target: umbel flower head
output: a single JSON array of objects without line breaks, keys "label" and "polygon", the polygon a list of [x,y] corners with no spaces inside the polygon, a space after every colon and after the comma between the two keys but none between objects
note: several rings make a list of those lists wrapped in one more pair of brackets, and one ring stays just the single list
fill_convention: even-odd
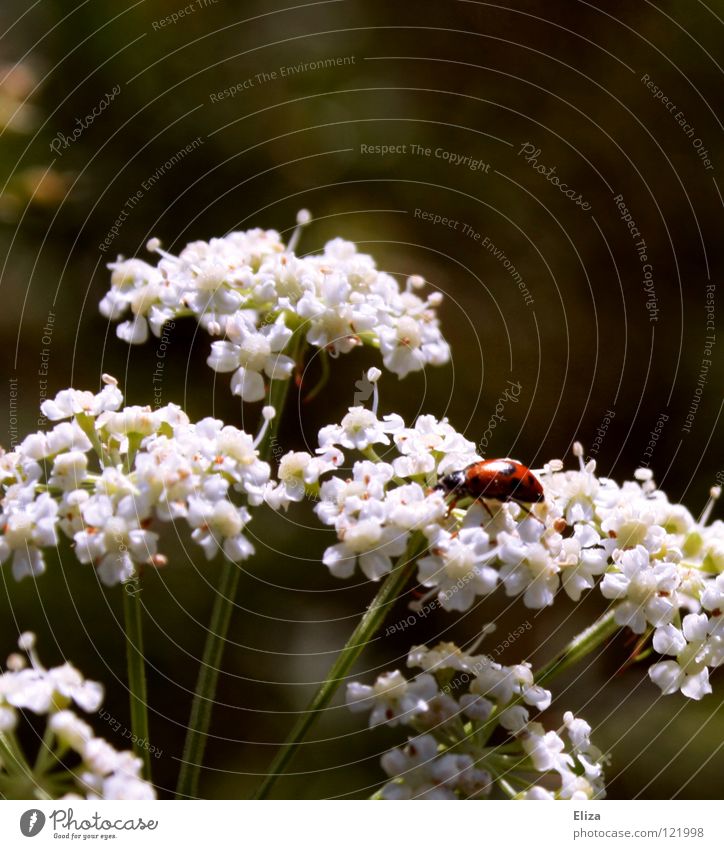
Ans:
[{"label": "umbel flower head", "polygon": [[[327,243],[322,253],[298,256],[293,252],[300,233],[298,228],[286,247],[276,231],[255,229],[188,244],[177,256],[162,250],[156,238],[147,245],[161,257],[155,266],[138,259],[119,259],[111,265],[111,288],[100,303],[100,311],[111,320],[126,318],[117,326],[118,337],[131,344],[146,342],[149,330],[159,337],[165,322],[190,314],[214,338],[208,363],[216,372],[231,373],[231,391],[249,403],[265,397],[265,382],[290,378],[295,362],[288,352],[293,334],[334,357],[366,344],[380,350],[384,367],[401,377],[430,365],[445,364],[449,358],[449,348],[440,331],[436,311],[442,297],[437,291],[423,298],[417,293],[426,282],[418,276],[410,276],[402,289],[394,277],[378,269],[370,256],[357,252],[355,245],[339,238]],[[309,214],[303,210],[298,217],[299,227],[308,222]]]},{"label": "umbel flower head", "polygon": [[[545,711],[551,704],[551,692],[535,684],[529,664],[503,666],[485,655],[471,655],[449,642],[432,647],[413,646],[408,658],[408,666],[423,670],[410,680],[397,670],[380,676],[373,686],[351,683],[347,690],[347,704],[354,712],[370,712],[370,725],[406,726],[413,733],[405,746],[388,751],[380,762],[389,779],[379,794],[384,799],[439,799],[446,800],[484,798],[494,792],[518,799],[588,799],[605,797],[602,754],[590,741],[591,727],[566,711],[562,729],[546,731],[541,723],[530,720],[530,710]],[[498,743],[489,742],[497,728]]]},{"label": "umbel flower head", "polygon": [[[47,717],[47,729],[34,768],[23,774],[23,781],[31,783],[30,792],[40,791],[45,798],[78,799],[150,800],[156,797],[154,788],[141,777],[142,761],[127,751],[117,751],[108,743],[95,735],[91,727],[74,712],[73,708],[79,708],[87,713],[96,713],[103,700],[103,687],[98,683],[86,680],[79,671],[69,663],[48,670],[43,667],[35,651],[35,636],[27,631],[19,638],[18,647],[29,656],[30,666],[23,655],[15,653],[8,658],[5,671],[0,671],[0,734],[2,738],[0,749],[0,778],[5,788],[17,780],[17,753],[23,751],[15,733],[23,711]],[[9,742],[10,757],[5,757]]]},{"label": "umbel flower head", "polygon": [[[98,394],[68,389],[42,404],[43,415],[57,424],[50,430],[29,435],[14,451],[0,455],[0,480],[3,496],[0,505],[0,563],[10,562],[15,579],[42,574],[45,568],[43,550],[56,545],[61,534],[71,539],[79,562],[93,566],[103,584],[111,585],[131,579],[142,565],[159,566],[165,561],[158,551],[158,527],[162,522],[183,521],[190,527],[192,538],[210,559],[220,552],[233,561],[245,560],[254,550],[243,530],[250,520],[248,507],[261,503],[271,469],[259,459],[255,440],[245,432],[210,417],[194,423],[174,404],[153,410],[147,407],[122,407],[123,398],[114,379],[106,376],[104,387]],[[272,413],[265,409],[267,422]]]},{"label": "umbel flower head", "polygon": [[417,557],[417,581],[428,592],[417,606],[429,603],[450,611],[465,611],[500,588],[534,610],[549,606],[562,596],[578,602],[584,592],[598,586],[604,598],[612,603],[616,622],[638,635],[654,633],[653,648],[668,658],[651,667],[651,677],[667,694],[678,690],[695,699],[710,691],[708,671],[724,663],[724,595],[721,521],[708,525],[709,508],[698,523],[682,505],[672,504],[644,469],[624,485],[596,475],[595,462],[583,463],[581,446],[575,446],[580,468],[568,471],[555,459],[537,471],[546,498],[530,506],[487,499],[459,500],[455,506],[435,485],[440,477],[480,460],[474,445],[447,421],[423,414],[409,427],[398,414],[377,417],[376,408],[350,407],[340,423],[321,428],[315,455],[296,451],[281,458],[278,482],[269,482],[264,497],[274,509],[285,509],[307,495],[316,500],[315,513],[324,524],[333,528],[338,541],[325,549],[323,562],[334,576],[347,579],[358,569],[373,582],[385,578],[399,560]]}]

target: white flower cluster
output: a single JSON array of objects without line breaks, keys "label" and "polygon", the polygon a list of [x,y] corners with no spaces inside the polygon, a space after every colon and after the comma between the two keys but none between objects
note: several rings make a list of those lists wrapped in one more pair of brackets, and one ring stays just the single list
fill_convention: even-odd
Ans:
[{"label": "white flower cluster", "polygon": [[[614,604],[616,622],[640,635],[654,630],[654,649],[673,658],[652,666],[650,675],[666,694],[678,690],[695,699],[710,691],[707,672],[724,661],[724,522],[707,523],[709,511],[697,522],[683,505],[672,504],[643,469],[635,480],[622,484],[596,476],[594,462],[566,472],[558,460],[537,471],[544,488],[545,500],[529,507],[512,502],[460,499],[455,507],[435,485],[439,477],[479,460],[475,447],[446,421],[423,415],[409,428],[398,415],[379,416],[365,407],[355,407],[337,424],[321,429],[316,456],[301,452],[288,453],[281,461],[278,483],[270,483],[265,498],[277,509],[308,496],[318,499],[315,511],[322,522],[334,528],[339,542],[327,548],[322,560],[336,577],[349,578],[357,565],[370,580],[379,580],[393,569],[393,558],[403,556],[416,532],[428,552],[417,561],[417,581],[447,610],[463,611],[501,585],[509,596],[522,596],[525,605],[535,610],[552,604],[561,591],[574,601],[597,584],[603,596]],[[362,454],[348,472],[325,476],[345,464],[345,452]]]},{"label": "white flower cluster", "polygon": [[[656,488],[647,469],[638,470],[636,481],[621,484],[595,476],[595,463],[581,464],[581,470],[551,475],[546,485],[547,501],[552,502],[544,521],[551,522],[551,508],[559,514],[552,522],[565,520],[566,527],[585,537],[588,551],[607,553],[602,566],[574,566],[575,582],[583,588],[593,585],[595,577],[602,574],[599,585],[602,595],[613,602],[616,622],[640,635],[653,633],[653,647],[656,652],[676,658],[655,663],[649,669],[650,677],[666,695],[679,691],[697,700],[710,693],[709,670],[724,664],[724,522],[708,522],[720,489],[713,488],[710,501],[698,522],[683,505],[671,503],[663,492]],[[573,576],[563,572],[564,588]]]},{"label": "white flower cluster", "polygon": [[[410,681],[398,671],[382,674],[372,686],[352,683],[347,688],[347,704],[354,711],[370,711],[370,725],[405,725],[416,733],[404,747],[387,752],[380,761],[390,780],[381,790],[382,799],[463,799],[487,797],[495,787],[509,797],[537,799],[588,799],[605,797],[601,752],[590,743],[590,725],[566,712],[562,732],[548,731],[538,722],[529,720],[529,707],[541,712],[550,706],[552,693],[536,685],[529,665],[502,666],[485,655],[470,655],[451,643],[441,643],[430,649],[422,645],[411,648],[407,666],[423,670]],[[490,739],[495,732],[500,739],[493,744]]]},{"label": "white flower cluster", "polygon": [[[315,509],[322,522],[335,528],[340,543],[327,548],[322,559],[336,577],[350,577],[357,563],[368,579],[378,580],[391,571],[393,558],[403,554],[414,531],[433,536],[447,524],[448,509],[442,492],[429,492],[429,486],[443,472],[466,465],[477,458],[473,444],[460,435],[445,421],[437,421],[433,416],[421,416],[411,429],[397,415],[387,416],[382,420],[365,407],[353,407],[340,423],[320,430],[317,456],[296,451],[281,458],[278,483],[270,485],[265,499],[277,509],[302,499],[306,493],[320,499]],[[341,466],[345,459],[342,449],[359,452],[368,457],[354,463],[349,477],[334,476],[320,483],[320,476]],[[385,463],[376,455],[373,445],[394,446],[395,457]]]},{"label": "white flower cluster", "polygon": [[[269,465],[259,460],[253,438],[241,431],[210,417],[193,424],[176,404],[157,409],[121,406],[123,399],[114,379],[106,376],[104,389],[98,394],[67,389],[41,405],[47,419],[60,422],[49,431],[29,435],[14,451],[0,455],[0,482],[4,493],[0,504],[0,564],[10,560],[15,579],[44,572],[43,549],[57,545],[61,532],[72,540],[79,562],[93,565],[103,583],[111,585],[132,579],[141,564],[162,565],[165,559],[157,552],[158,533],[150,529],[154,521],[185,520],[209,560],[221,549],[226,557],[237,562],[249,556],[254,549],[242,531],[251,518],[246,505],[259,505],[269,478]],[[91,467],[90,451],[96,452],[96,470]],[[232,493],[243,503],[231,502]]]},{"label": "white flower cluster", "polygon": [[[328,243],[322,253],[297,257],[293,249],[299,230],[286,247],[277,232],[255,229],[188,244],[177,257],[165,252],[155,238],[148,246],[162,257],[155,266],[138,259],[120,260],[111,264],[111,288],[100,303],[101,313],[113,321],[132,314],[116,328],[119,337],[129,343],[146,342],[149,328],[158,337],[166,321],[191,314],[211,336],[224,337],[213,343],[208,363],[216,372],[232,372],[231,390],[248,402],[259,401],[265,396],[265,381],[289,379],[295,361],[284,352],[295,330],[309,344],[336,356],[364,343],[380,349],[384,366],[401,378],[430,364],[439,365],[449,361],[449,348],[441,334],[435,310],[443,298],[437,291],[423,299],[415,292],[425,284],[421,277],[411,276],[402,290],[394,277],[378,269],[370,256],[358,253],[353,244],[338,238]],[[299,226],[309,219],[308,213],[300,213]]]},{"label": "white flower cluster", "polygon": [[[8,658],[6,671],[0,672],[0,778],[14,776],[20,771],[29,784],[28,791],[31,795],[38,791],[45,797],[126,800],[147,800],[157,798],[153,787],[141,777],[142,760],[127,751],[118,752],[106,741],[95,736],[91,727],[70,708],[74,705],[88,713],[96,713],[103,700],[103,688],[99,683],[88,681],[69,663],[48,670],[42,666],[35,651],[35,636],[27,631],[19,640],[19,648],[28,654],[31,664],[27,665],[23,655],[15,653]],[[47,716],[47,729],[34,768],[28,767],[15,733],[21,710]],[[72,769],[65,766],[69,753],[75,753],[77,762]]]}]

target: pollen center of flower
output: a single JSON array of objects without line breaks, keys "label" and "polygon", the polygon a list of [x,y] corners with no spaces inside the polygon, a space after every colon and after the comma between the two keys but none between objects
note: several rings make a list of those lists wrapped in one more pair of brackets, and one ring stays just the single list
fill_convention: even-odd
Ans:
[{"label": "pollen center of flower", "polygon": [[13,517],[9,520],[5,529],[5,538],[8,545],[13,548],[18,548],[23,546],[32,540],[33,534],[33,522],[30,516],[21,514]]},{"label": "pollen center of flower", "polygon": [[346,530],[344,538],[345,545],[352,551],[356,553],[364,552],[370,550],[379,540],[381,536],[381,527],[378,522],[371,520],[363,520],[354,525]]},{"label": "pollen center of flower", "polygon": [[446,571],[449,578],[454,581],[463,580],[469,577],[474,567],[474,560],[471,552],[465,548],[461,548],[446,559],[445,567]]},{"label": "pollen center of flower", "polygon": [[422,337],[418,322],[407,316],[403,316],[399,321],[397,327],[397,336],[401,343],[407,347],[414,348],[419,347],[422,341]]},{"label": "pollen center of flower", "polygon": [[266,338],[260,334],[254,334],[249,336],[241,342],[239,350],[239,362],[241,366],[254,371],[261,371],[264,367],[267,359],[271,353],[270,345]]},{"label": "pollen center of flower", "polygon": [[280,463],[279,472],[279,478],[286,484],[292,484],[296,482],[301,481],[305,470],[309,462],[309,456],[301,452],[294,452],[285,456]]},{"label": "pollen center of flower", "polygon": [[257,455],[253,447],[251,440],[240,435],[236,434],[226,434],[222,433],[219,437],[218,442],[219,451],[222,456],[227,456],[242,465],[250,465],[256,461]]},{"label": "pollen center of flower", "polygon": [[212,294],[218,290],[225,282],[225,272],[223,268],[212,268],[207,269],[196,277],[195,284],[199,291],[206,292]]},{"label": "pollen center of flower", "polygon": [[695,641],[687,644],[677,658],[678,663],[682,670],[686,675],[695,675],[699,673],[707,667],[707,652],[702,650],[702,645],[700,641]]},{"label": "pollen center of flower", "polygon": [[369,410],[362,408],[357,408],[346,415],[343,420],[342,425],[349,432],[355,434],[368,428],[376,424],[376,416]]},{"label": "pollen center of flower", "polygon": [[534,548],[527,556],[526,563],[531,574],[536,578],[546,577],[552,567],[544,547],[539,545],[531,548]]},{"label": "pollen center of flower", "polygon": [[650,570],[646,570],[637,574],[630,583],[628,595],[631,600],[638,603],[643,603],[657,590],[657,583],[656,578]]},{"label": "pollen center of flower", "polygon": [[111,517],[106,522],[103,529],[104,535],[107,542],[108,548],[120,550],[127,547],[128,537],[128,532],[126,524],[123,519],[116,517]]},{"label": "pollen center of flower", "polygon": [[234,505],[227,501],[221,501],[215,506],[212,517],[210,516],[207,523],[211,527],[220,535],[227,538],[236,536],[241,532],[243,525],[242,520],[237,510]]},{"label": "pollen center of flower", "polygon": [[399,675],[387,675],[379,677],[374,686],[374,692],[377,697],[389,700],[396,699],[401,699],[405,695],[408,685],[406,680]]},{"label": "pollen center of flower", "polygon": [[618,546],[623,549],[634,548],[638,545],[643,544],[648,532],[648,525],[644,523],[635,521],[630,521],[622,524],[618,530],[616,537]]}]

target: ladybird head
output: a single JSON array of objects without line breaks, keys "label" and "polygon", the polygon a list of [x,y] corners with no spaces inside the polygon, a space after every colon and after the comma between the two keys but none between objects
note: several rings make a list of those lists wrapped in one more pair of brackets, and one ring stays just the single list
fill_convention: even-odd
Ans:
[{"label": "ladybird head", "polygon": [[466,479],[464,470],[462,470],[453,472],[441,477],[434,489],[449,494],[461,489],[465,484]]}]

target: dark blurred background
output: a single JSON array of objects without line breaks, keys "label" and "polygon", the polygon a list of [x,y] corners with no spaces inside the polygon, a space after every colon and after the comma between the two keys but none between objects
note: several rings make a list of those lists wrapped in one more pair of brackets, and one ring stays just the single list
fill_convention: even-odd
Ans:
[{"label": "dark blurred background", "polygon": [[[187,242],[257,225],[289,233],[301,206],[315,214],[300,247],[313,252],[337,234],[354,241],[395,275],[421,274],[446,296],[440,314],[453,350],[452,364],[401,381],[387,374],[381,384],[382,408],[413,418],[420,410],[445,416],[477,442],[508,381],[521,383],[520,404],[509,404],[487,447],[488,456],[515,456],[531,465],[569,455],[572,441],[579,438],[604,473],[623,480],[645,459],[666,491],[698,514],[724,465],[717,429],[722,404],[720,342],[707,353],[706,286],[719,282],[722,264],[722,2],[628,2],[382,2],[378,0],[331,0],[283,8],[281,3],[196,0],[176,22],[158,23],[184,6],[182,0],[117,3],[48,0],[35,6],[4,0],[0,14],[0,180],[4,445],[37,428],[38,402],[66,386],[96,388],[102,371],[118,375],[130,403],[153,403],[154,343],[129,350],[97,311],[110,277],[105,265],[119,254],[146,257],[144,243],[153,234],[174,252]],[[318,559],[329,538],[305,503],[280,518],[261,511],[251,527],[259,554],[245,565],[201,788],[206,797],[240,798],[248,795],[375,590],[368,583],[333,580]],[[659,695],[640,666],[615,674],[630,648],[623,639],[556,685],[550,723],[572,708],[592,722],[597,743],[612,753],[608,790],[613,797],[708,797],[720,795],[722,712],[717,693],[700,703]],[[62,547],[41,580],[15,585],[3,566],[0,651],[10,652],[19,630],[36,629],[47,664],[65,657],[108,686],[106,708],[128,727],[120,589],[107,590]],[[172,787],[218,569],[170,527],[164,535],[169,567],[144,579],[153,743],[162,751],[153,768],[161,790]],[[411,644],[442,638],[467,641],[494,618],[500,637],[528,620],[533,626],[502,659],[542,662],[604,607],[595,593],[577,607],[562,597],[553,609],[536,613],[496,595],[460,617],[439,612],[397,636],[377,639],[355,671],[364,681],[397,664]],[[368,796],[382,780],[379,753],[404,738],[398,730],[370,731],[336,700],[276,792],[284,797]],[[259,406],[244,409],[205,364],[209,343],[191,322],[176,324],[166,360],[162,401],[182,403],[194,418],[210,413],[253,430]],[[303,407],[295,394],[280,437],[284,450],[301,447],[352,403],[355,380],[376,358],[368,349],[337,360],[326,393]],[[146,190],[143,185],[172,155],[199,139],[191,152]],[[98,247],[133,195],[139,196],[105,253]],[[127,743],[99,716],[94,727],[120,748]],[[557,173],[573,199],[532,167]],[[88,125],[84,118],[111,93],[106,110]],[[365,150],[367,145],[401,146],[386,156]],[[429,214],[452,218],[452,228],[431,222]]]}]

